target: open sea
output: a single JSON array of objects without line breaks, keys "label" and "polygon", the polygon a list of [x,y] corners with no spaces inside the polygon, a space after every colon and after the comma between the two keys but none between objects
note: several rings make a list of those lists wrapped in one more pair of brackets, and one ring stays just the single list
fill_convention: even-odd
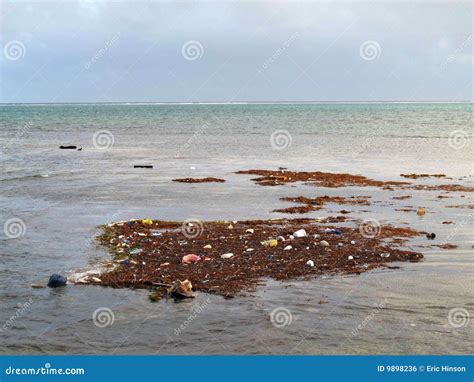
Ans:
[{"label": "open sea", "polygon": [[[473,198],[470,192],[410,191],[387,191],[372,187],[322,188],[299,184],[263,188],[250,180],[252,176],[235,174],[236,170],[287,168],[291,170],[325,171],[359,174],[378,180],[402,180],[400,173],[443,173],[453,179],[413,179],[416,184],[460,184],[474,188],[473,103],[382,103],[336,104],[106,104],[0,105],[0,352],[4,354],[404,354],[473,354],[474,335],[474,281]],[[350,216],[437,233],[434,242],[423,237],[410,241],[408,248],[424,253],[424,262],[395,264],[401,269],[379,269],[356,276],[330,276],[307,281],[268,282],[251,295],[229,299],[199,293],[194,301],[150,303],[147,291],[71,285],[57,289],[32,289],[31,284],[45,284],[52,272],[69,276],[97,267],[111,256],[102,248],[97,248],[94,240],[100,224],[135,218],[174,220],[233,220],[296,217],[270,212],[289,205],[279,200],[280,196],[371,195],[371,207],[330,205],[305,217],[333,216],[344,207],[352,211]],[[176,177],[223,177],[227,183],[185,184],[170,181]],[[277,308],[290,312],[289,323],[281,328],[271,323],[270,314]],[[104,328],[94,324],[93,313],[106,307],[109,319]],[[426,216],[394,209],[426,207]],[[428,246],[448,242],[459,246],[449,250]],[[60,150],[59,145],[76,145],[83,150]],[[394,201],[393,197],[410,194],[412,199]],[[137,165],[154,165],[153,169],[133,169]],[[442,225],[448,219],[456,224]]]}]

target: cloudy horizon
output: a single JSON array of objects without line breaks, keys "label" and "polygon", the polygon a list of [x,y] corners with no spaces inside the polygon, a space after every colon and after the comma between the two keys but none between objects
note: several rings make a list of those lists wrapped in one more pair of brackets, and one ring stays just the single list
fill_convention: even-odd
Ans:
[{"label": "cloudy horizon", "polygon": [[61,2],[2,2],[0,103],[125,102],[247,102],[350,101],[473,101],[473,8],[470,2],[436,2],[390,3],[381,1],[344,3],[320,2],[291,3],[287,2],[101,2],[85,1]]}]

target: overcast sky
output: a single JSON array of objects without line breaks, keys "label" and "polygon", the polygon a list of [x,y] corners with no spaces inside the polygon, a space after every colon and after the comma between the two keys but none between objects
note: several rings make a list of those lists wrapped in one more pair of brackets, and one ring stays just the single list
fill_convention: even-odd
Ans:
[{"label": "overcast sky", "polygon": [[473,8],[470,2],[347,2],[181,2],[24,2],[1,0],[1,87],[0,102],[84,102],[297,101],[392,100],[473,100]]}]

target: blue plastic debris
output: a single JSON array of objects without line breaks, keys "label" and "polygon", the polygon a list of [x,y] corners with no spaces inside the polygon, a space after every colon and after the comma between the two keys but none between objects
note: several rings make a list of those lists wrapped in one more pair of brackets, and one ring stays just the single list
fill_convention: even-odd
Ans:
[{"label": "blue plastic debris", "polygon": [[58,274],[54,274],[50,276],[47,286],[51,288],[54,288],[66,286],[67,282],[67,278],[61,275]]},{"label": "blue plastic debris", "polygon": [[332,234],[341,235],[342,233],[343,232],[337,229],[328,229],[324,232]]}]

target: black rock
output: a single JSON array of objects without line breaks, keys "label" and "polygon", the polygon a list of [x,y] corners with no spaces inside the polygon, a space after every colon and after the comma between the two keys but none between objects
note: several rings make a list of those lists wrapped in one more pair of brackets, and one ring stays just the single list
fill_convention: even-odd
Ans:
[{"label": "black rock", "polygon": [[61,275],[58,274],[54,274],[50,276],[47,286],[51,288],[54,288],[66,286],[67,282],[67,278]]}]

